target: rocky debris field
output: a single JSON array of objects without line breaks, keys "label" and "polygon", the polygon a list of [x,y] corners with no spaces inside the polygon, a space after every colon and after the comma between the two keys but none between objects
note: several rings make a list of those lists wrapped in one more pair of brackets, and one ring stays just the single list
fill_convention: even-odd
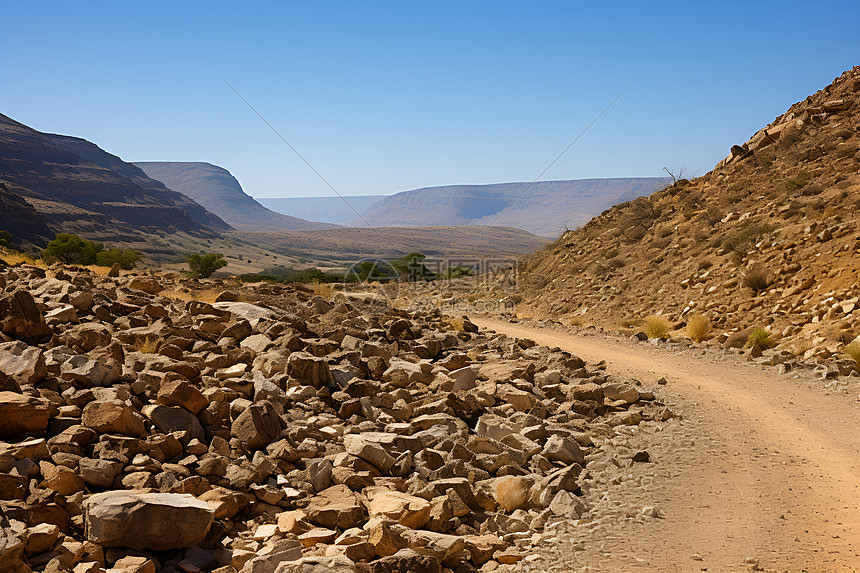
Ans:
[{"label": "rocky debris field", "polygon": [[592,476],[608,463],[603,447],[622,429],[669,419],[670,411],[634,381],[610,377],[600,364],[587,365],[572,354],[501,334],[483,333],[467,319],[453,320],[436,311],[412,313],[339,297],[329,301],[300,286],[242,286],[234,282],[189,280],[176,275],[99,276],[85,269],[52,267],[47,270],[23,265],[0,272],[0,569],[5,572],[146,573],[157,571],[249,573],[340,571],[483,571],[513,569],[537,559],[544,528],[573,527],[588,509],[584,501]]}]

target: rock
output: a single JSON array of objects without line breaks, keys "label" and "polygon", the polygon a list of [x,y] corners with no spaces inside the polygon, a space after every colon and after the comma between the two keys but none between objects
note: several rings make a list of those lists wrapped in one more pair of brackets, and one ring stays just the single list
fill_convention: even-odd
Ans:
[{"label": "rock", "polygon": [[84,490],[85,485],[83,480],[72,469],[62,466],[58,466],[45,461],[39,464],[43,479],[40,485],[41,488],[52,490],[63,496],[69,496],[77,492]]},{"label": "rock", "polygon": [[503,384],[498,386],[496,396],[503,401],[512,405],[516,411],[523,412],[527,412],[535,406],[537,399],[535,395],[526,391],[520,390],[509,384]]},{"label": "rock", "polygon": [[13,341],[0,344],[0,371],[15,380],[18,384],[31,385],[37,383],[47,375],[47,368],[43,352],[40,348],[31,346],[21,341]]},{"label": "rock", "polygon": [[27,529],[26,538],[26,546],[25,550],[29,555],[44,553],[51,550],[56,542],[60,531],[58,526],[53,524],[43,523]]},{"label": "rock", "polygon": [[18,393],[3,391],[0,395],[0,438],[6,438],[21,434],[41,431],[47,428],[52,409],[51,403],[45,399],[28,396]]},{"label": "rock", "polygon": [[633,462],[646,463],[650,461],[650,456],[649,452],[643,450],[636,452],[632,458]]},{"label": "rock", "polygon": [[499,505],[507,511],[513,511],[524,507],[528,504],[529,492],[531,485],[528,480],[520,476],[504,476],[495,479],[493,483],[493,491],[494,497]]},{"label": "rock", "polygon": [[82,479],[87,485],[105,488],[109,488],[113,485],[115,477],[121,472],[124,466],[121,462],[101,459],[81,458],[78,463],[78,471]]},{"label": "rock", "polygon": [[298,560],[302,558],[302,547],[298,541],[285,539],[279,541],[273,545],[269,545],[257,553],[257,556],[252,558],[245,563],[239,573],[274,573],[282,563],[294,561]]},{"label": "rock", "polygon": [[584,453],[575,440],[569,437],[565,437],[556,434],[549,437],[542,452],[543,456],[552,461],[559,461],[566,464],[576,463],[585,466],[585,460]]},{"label": "rock", "polygon": [[472,563],[479,567],[492,559],[496,552],[505,550],[508,545],[503,539],[491,534],[476,536],[465,536],[464,541],[467,549],[470,554]]},{"label": "rock", "polygon": [[49,341],[53,334],[52,330],[48,327],[31,294],[25,290],[18,290],[10,295],[0,295],[0,331],[14,338],[32,345],[41,344]]},{"label": "rock", "polygon": [[395,460],[379,443],[375,442],[360,434],[349,434],[344,437],[344,443],[347,453],[358,457],[372,464],[385,474],[389,472],[391,468],[394,464]]},{"label": "rock", "polygon": [[179,379],[164,383],[159,390],[157,400],[158,403],[166,406],[181,406],[196,416],[209,405],[209,400],[195,387],[183,380]]},{"label": "rock", "polygon": [[129,405],[119,400],[102,400],[88,403],[83,410],[81,424],[100,433],[115,433],[133,437],[141,437],[145,435],[144,418]]},{"label": "rock", "polygon": [[128,284],[129,288],[136,290],[142,291],[146,293],[154,295],[160,293],[164,288],[157,279],[149,277],[134,277]]},{"label": "rock", "polygon": [[410,547],[419,554],[432,556],[439,560],[440,564],[447,567],[456,567],[463,561],[466,548],[465,542],[461,536],[433,532],[403,528],[397,533],[408,542]]},{"label": "rock", "polygon": [[110,271],[108,273],[108,277],[111,278],[115,278],[120,276],[121,267],[120,263],[114,263],[111,267]]},{"label": "rock", "polygon": [[555,495],[549,505],[550,512],[558,516],[567,517],[571,519],[579,519],[585,510],[584,504],[579,497],[570,492],[562,490]]},{"label": "rock", "polygon": [[378,560],[372,563],[370,570],[373,573],[441,573],[441,567],[437,557],[430,555],[423,555],[410,548],[404,548],[391,555]]},{"label": "rock", "polygon": [[344,556],[330,556],[326,557],[314,556],[309,556],[293,561],[282,562],[276,568],[274,573],[355,573],[358,571],[355,565],[351,560]]},{"label": "rock", "polygon": [[332,479],[332,474],[333,466],[331,460],[323,458],[307,461],[307,468],[310,480],[316,494],[317,493],[334,485]]},{"label": "rock", "polygon": [[638,391],[634,386],[627,384],[609,382],[602,385],[603,396],[611,400],[622,400],[631,404],[637,402],[641,396]]},{"label": "rock", "polygon": [[287,362],[287,371],[290,376],[301,383],[306,385],[310,385],[317,389],[325,387],[332,387],[334,383],[333,377],[328,363],[325,358],[317,357],[307,352],[301,351],[291,353]]},{"label": "rock", "polygon": [[92,495],[83,502],[83,512],[86,537],[104,547],[118,547],[123,546],[139,550],[161,551],[191,547],[203,540],[213,521],[214,512],[207,503],[187,494],[159,493],[146,493],[134,490],[108,492]]},{"label": "rock", "polygon": [[335,539],[338,533],[334,530],[323,528],[314,528],[299,535],[298,538],[303,547],[312,547],[320,543],[331,544]]},{"label": "rock", "polygon": [[368,512],[370,517],[385,517],[395,520],[400,524],[413,529],[423,528],[431,518],[431,503],[425,499],[384,488],[367,488],[364,492],[368,499]]},{"label": "rock", "polygon": [[346,485],[335,485],[321,492],[317,496],[313,497],[308,505],[304,510],[309,521],[314,524],[331,529],[336,528],[345,529],[358,526],[364,518],[364,510],[353,492]]},{"label": "rock", "polygon": [[110,570],[111,573],[156,573],[157,569],[152,560],[144,556],[138,556],[128,555],[117,560],[114,565]]},{"label": "rock", "polygon": [[248,451],[263,449],[278,438],[281,432],[281,421],[272,403],[268,401],[262,401],[253,404],[244,410],[233,422],[231,426],[231,435],[239,440]]},{"label": "rock", "polygon": [[32,573],[32,569],[25,563],[24,558],[26,527],[20,521],[12,520],[3,512],[2,507],[0,507],[0,564],[4,573]]},{"label": "rock", "polygon": [[181,407],[170,407],[157,404],[150,404],[143,407],[142,412],[160,431],[166,434],[178,431],[185,431],[185,441],[189,441],[192,439],[205,440],[205,434],[201,424],[196,416],[187,410]]}]

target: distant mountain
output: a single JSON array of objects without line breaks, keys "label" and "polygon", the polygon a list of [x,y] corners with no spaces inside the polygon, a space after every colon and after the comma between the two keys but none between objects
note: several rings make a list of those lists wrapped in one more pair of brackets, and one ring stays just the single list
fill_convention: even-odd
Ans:
[{"label": "distant mountain", "polygon": [[362,213],[375,203],[385,198],[385,195],[366,195],[362,196],[345,196],[346,201],[339,197],[301,197],[279,198],[256,198],[261,204],[279,213],[308,219],[336,224],[344,224],[356,218],[356,212]]},{"label": "distant mountain", "polygon": [[0,183],[0,230],[9,232],[13,238],[13,242],[24,247],[28,245],[43,245],[52,240],[55,235],[34,208],[20,196],[10,191],[4,184]]},{"label": "distant mountain", "polygon": [[0,196],[0,212],[16,212],[27,218],[19,199],[24,200],[38,216],[30,227],[37,246],[45,242],[39,239],[49,228],[48,239],[56,232],[72,232],[88,238],[117,244],[143,242],[154,233],[184,233],[199,237],[213,237],[230,228],[228,224],[187,197],[146,176],[143,171],[83,139],[40,132],[0,114],[0,181],[6,188]]},{"label": "distant mountain", "polygon": [[671,182],[665,178],[619,178],[539,182],[532,185],[523,182],[481,185],[459,185],[425,188],[402,192],[385,198],[369,207],[360,218],[354,218],[346,224],[354,226],[416,226],[439,225],[500,225],[519,228],[541,236],[554,237],[566,228],[578,227],[611,206],[650,194]]},{"label": "distant mountain", "polygon": [[134,165],[143,170],[148,177],[160,181],[169,188],[192,199],[227,222],[233,227],[251,231],[265,229],[307,230],[331,228],[335,226],[329,223],[309,221],[304,219],[279,213],[267,208],[245,193],[240,184],[229,171],[221,167],[203,162],[135,162]]}]

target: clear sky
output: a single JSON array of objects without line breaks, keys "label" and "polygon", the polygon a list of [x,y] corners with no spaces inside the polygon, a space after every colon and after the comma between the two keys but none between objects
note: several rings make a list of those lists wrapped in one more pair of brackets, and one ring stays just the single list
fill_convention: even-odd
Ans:
[{"label": "clear sky", "polygon": [[82,136],[127,160],[207,161],[230,169],[249,194],[259,197],[334,195],[323,182],[229,89],[226,79],[343,195],[384,194],[426,186],[532,180],[629,84],[633,87],[542,177],[546,180],[597,177],[660,176],[664,166],[702,174],[759,128],[860,61],[860,2],[606,2],[34,2],[2,0],[0,112],[39,130]]}]

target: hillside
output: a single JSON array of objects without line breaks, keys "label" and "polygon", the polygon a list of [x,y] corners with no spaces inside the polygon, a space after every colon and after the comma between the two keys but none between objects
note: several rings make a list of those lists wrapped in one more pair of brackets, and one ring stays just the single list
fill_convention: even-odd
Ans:
[{"label": "hillside", "polygon": [[415,226],[438,225],[500,225],[519,228],[538,235],[556,238],[563,229],[581,226],[594,216],[615,204],[649,194],[665,186],[670,181],[664,178],[620,178],[538,182],[530,186],[525,182],[482,185],[458,185],[425,188],[402,192],[385,198],[369,207],[360,218],[355,218],[347,224],[357,226]]},{"label": "hillside", "polygon": [[310,221],[276,212],[264,206],[244,192],[240,184],[229,171],[221,167],[203,162],[135,162],[134,165],[141,169],[149,177],[162,183],[169,188],[190,198],[221,218],[232,226],[246,230],[259,230],[260,228],[302,230],[330,228],[335,225]]},{"label": "hillside", "polygon": [[279,213],[316,221],[338,224],[344,224],[356,218],[356,211],[363,213],[372,205],[386,197],[382,195],[366,195],[362,196],[345,196],[346,202],[340,197],[296,197],[274,198],[257,198],[262,205]]},{"label": "hillside", "polygon": [[472,258],[484,256],[516,256],[533,253],[547,243],[545,239],[519,229],[503,227],[451,226],[430,227],[388,227],[375,229],[359,228],[341,228],[312,231],[268,233],[257,233],[237,231],[233,234],[246,241],[282,254],[294,254],[301,253],[316,257],[330,258],[344,261],[365,257],[396,258],[417,251],[433,257],[453,257]]},{"label": "hillside", "polygon": [[825,359],[839,352],[842,345],[860,334],[860,303],[857,288],[860,277],[860,118],[857,102],[860,90],[860,67],[854,67],[821,90],[793,106],[741,146],[732,146],[732,154],[707,175],[689,181],[682,180],[661,192],[614,207],[580,229],[569,232],[530,258],[522,268],[520,312],[589,324],[636,326],[647,314],[662,313],[679,329],[694,314],[704,314],[715,327],[713,343],[742,344],[751,327],[767,327],[778,344],[777,352],[785,350],[808,359]]},{"label": "hillside", "polygon": [[[201,238],[217,236],[219,232],[230,228],[228,224],[182,194],[172,191],[159,182],[150,179],[138,168],[82,139],[39,132],[0,114],[0,181],[7,188],[0,199],[0,212],[10,212],[20,206],[18,199],[22,199],[34,209],[39,218],[53,233],[62,231],[77,233],[84,237],[119,244],[146,243],[153,233],[184,233]],[[45,232],[34,228],[31,238],[37,244],[45,244],[38,237]]]}]

